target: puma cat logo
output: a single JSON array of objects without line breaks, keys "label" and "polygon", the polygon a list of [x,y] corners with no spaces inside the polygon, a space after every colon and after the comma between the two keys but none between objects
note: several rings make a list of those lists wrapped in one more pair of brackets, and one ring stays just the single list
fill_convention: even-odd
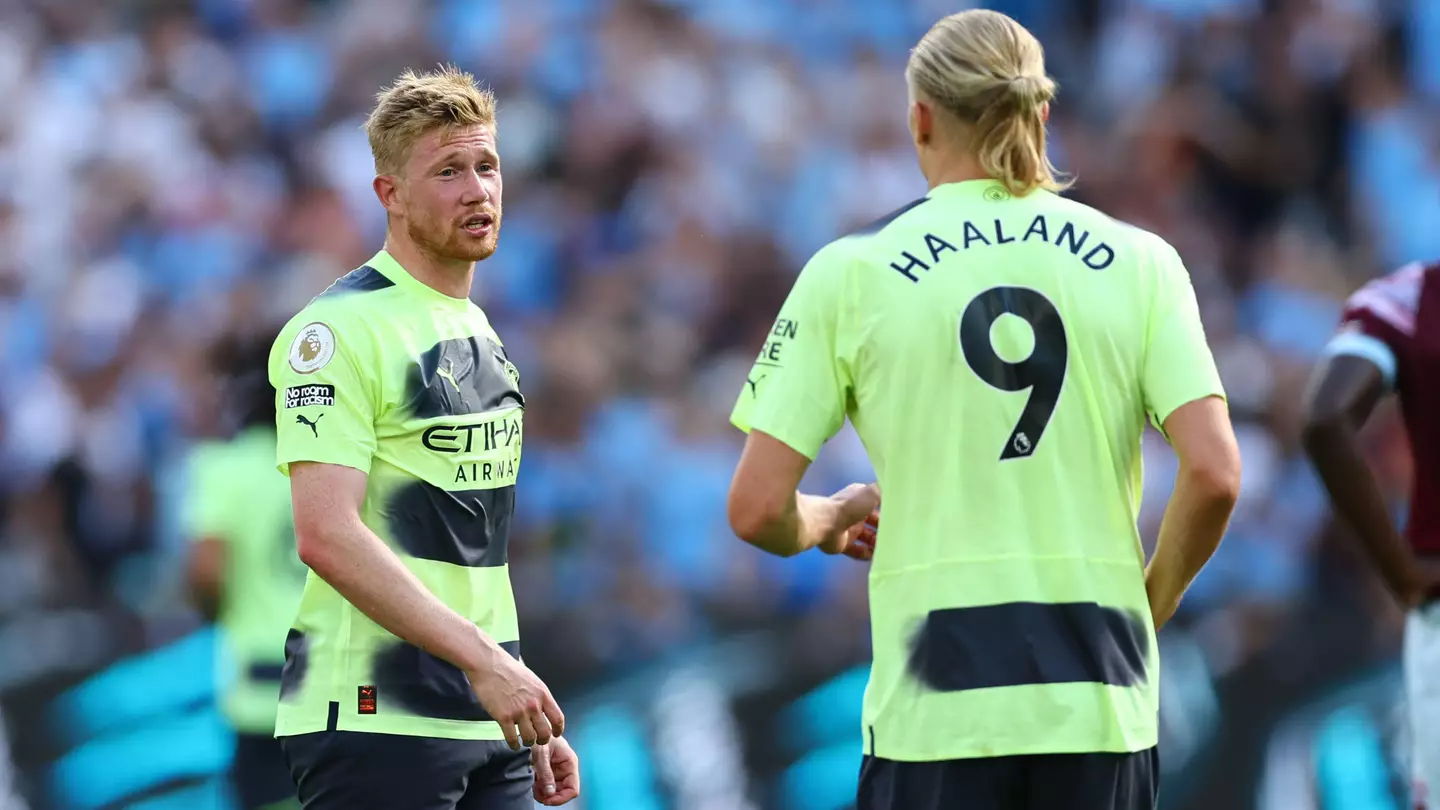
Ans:
[{"label": "puma cat logo", "polygon": [[454,388],[458,394],[460,390],[458,383],[451,370],[448,363],[445,368],[437,368],[436,375],[448,381]]},{"label": "puma cat logo", "polygon": [[303,415],[297,415],[295,422],[309,426],[316,438],[318,438],[318,421],[323,418],[324,414],[323,413],[318,415],[314,421],[309,419]]}]

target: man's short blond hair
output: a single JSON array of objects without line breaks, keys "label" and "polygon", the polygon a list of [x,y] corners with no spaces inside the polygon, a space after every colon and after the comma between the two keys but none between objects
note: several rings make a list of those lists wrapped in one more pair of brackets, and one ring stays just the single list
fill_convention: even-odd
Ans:
[{"label": "man's short blond hair", "polygon": [[434,130],[495,124],[495,99],[492,92],[479,86],[472,74],[446,64],[437,70],[418,74],[408,69],[391,85],[377,94],[377,102],[365,124],[377,174],[400,174],[415,142]]}]

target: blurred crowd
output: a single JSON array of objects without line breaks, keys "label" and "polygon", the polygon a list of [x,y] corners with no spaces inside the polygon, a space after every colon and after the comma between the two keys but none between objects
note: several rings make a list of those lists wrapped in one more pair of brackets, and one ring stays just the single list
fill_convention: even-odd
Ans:
[{"label": "blurred crowd", "polygon": [[[807,256],[827,241],[926,193],[905,127],[905,54],[934,19],[967,6],[965,0],[123,0],[0,0],[0,517],[0,690],[97,664],[176,636],[199,623],[182,596],[184,464],[191,443],[234,429],[209,352],[225,336],[269,334],[335,278],[366,260],[381,244],[385,218],[369,187],[374,170],[361,124],[377,91],[404,69],[451,62],[474,72],[496,91],[506,197],[499,253],[479,267],[475,292],[520,368],[529,406],[512,555],[528,660],[560,689],[635,666],[670,648],[786,618],[811,623],[815,667],[863,662],[867,646],[863,567],[817,555],[772,561],[730,536],[722,505],[741,439],[725,419],[785,293]],[[1440,128],[1440,4],[1427,0],[989,0],[1037,33],[1062,89],[1051,116],[1052,160],[1077,180],[1072,196],[1170,239],[1189,265],[1237,422],[1246,468],[1244,495],[1231,533],[1183,608],[1216,673],[1247,667],[1277,649],[1296,679],[1327,655],[1353,663],[1393,650],[1398,615],[1328,517],[1324,494],[1297,450],[1304,381],[1349,291],[1405,261],[1440,257]],[[863,450],[848,428],[815,465],[805,487],[819,491],[870,476]],[[1373,432],[1374,459],[1401,513],[1408,477],[1404,438],[1391,418]],[[1170,485],[1169,450],[1147,435],[1144,535],[1153,537]],[[1325,632],[1307,632],[1300,615],[1335,619]]]}]

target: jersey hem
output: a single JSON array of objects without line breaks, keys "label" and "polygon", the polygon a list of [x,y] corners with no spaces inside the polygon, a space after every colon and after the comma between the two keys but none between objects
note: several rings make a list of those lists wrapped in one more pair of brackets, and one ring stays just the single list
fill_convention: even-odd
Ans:
[{"label": "jersey hem", "polygon": [[[497,741],[506,739],[498,723],[491,721],[448,721],[436,719],[410,717],[396,718],[347,716],[341,715],[333,730],[339,731],[460,740]],[[282,720],[276,721],[274,734],[276,738],[300,735],[331,730],[323,719],[319,721]]]},{"label": "jersey hem", "polygon": [[1049,742],[1028,746],[1008,746],[1000,749],[992,745],[969,746],[938,751],[922,751],[900,747],[895,750],[886,745],[884,753],[877,753],[872,745],[868,743],[869,733],[867,729],[866,735],[867,743],[864,747],[864,754],[887,760],[905,762],[939,762],[943,761],[1037,755],[1061,755],[1102,753],[1125,754],[1145,751],[1158,746],[1158,734],[1144,738],[1137,742],[1120,742],[1107,745],[1059,745]]}]

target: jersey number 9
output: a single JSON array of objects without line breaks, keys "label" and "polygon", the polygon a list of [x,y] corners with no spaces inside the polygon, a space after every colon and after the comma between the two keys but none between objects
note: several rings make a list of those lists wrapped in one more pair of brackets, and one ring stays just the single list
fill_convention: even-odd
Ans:
[{"label": "jersey number 9", "polygon": [[[960,320],[959,339],[966,361],[977,376],[991,386],[1005,392],[1030,391],[1029,398],[1000,455],[1000,461],[1028,457],[1033,454],[1054,411],[1063,385],[1068,359],[1068,343],[1065,329],[1058,310],[1043,294],[1028,288],[1001,286],[984,291],[968,304]],[[991,339],[991,327],[1000,316],[1008,313],[1020,317],[1030,325],[1034,339],[1033,349],[1026,359],[1012,364],[998,356]]]}]

